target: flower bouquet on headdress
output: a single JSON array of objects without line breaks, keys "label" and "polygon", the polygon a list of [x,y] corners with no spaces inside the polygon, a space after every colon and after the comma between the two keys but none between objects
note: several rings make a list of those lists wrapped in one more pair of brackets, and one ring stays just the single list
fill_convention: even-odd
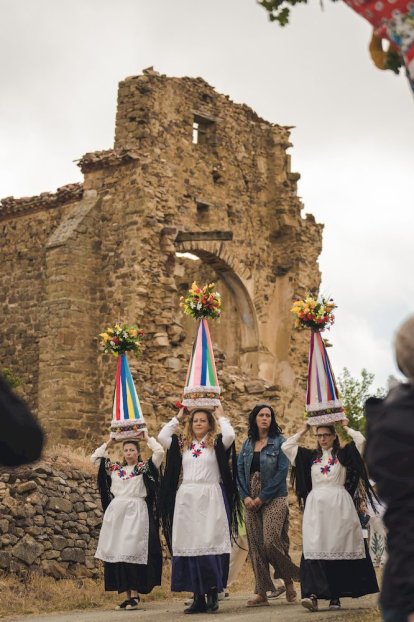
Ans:
[{"label": "flower bouquet on headdress", "polygon": [[219,293],[214,290],[215,284],[211,283],[201,288],[194,282],[186,296],[181,298],[181,305],[185,314],[190,315],[198,321],[195,338],[189,364],[182,403],[188,409],[200,407],[214,408],[220,404],[220,392],[212,344],[207,320],[219,318],[221,314],[221,298]]},{"label": "flower bouquet on headdress", "polygon": [[136,327],[118,323],[113,327],[107,328],[105,332],[100,334],[104,352],[112,354],[118,358],[113,401],[111,432],[111,437],[117,441],[128,439],[136,439],[143,435],[146,426],[141,407],[129,366],[126,353],[131,352],[137,357],[141,351],[141,342],[144,332]]},{"label": "flower bouquet on headdress", "polygon": [[310,295],[304,299],[295,301],[292,307],[291,311],[295,318],[295,325],[297,329],[309,328],[311,332],[310,337],[306,405],[307,420],[310,425],[328,425],[345,419],[343,404],[340,399],[334,375],[326,349],[325,340],[321,337],[321,332],[332,325],[335,319],[333,312],[336,306],[333,300],[324,298],[318,299]]}]

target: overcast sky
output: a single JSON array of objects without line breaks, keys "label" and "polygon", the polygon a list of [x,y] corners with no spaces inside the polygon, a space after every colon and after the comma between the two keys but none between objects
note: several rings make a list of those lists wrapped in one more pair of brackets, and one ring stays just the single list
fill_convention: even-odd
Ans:
[{"label": "overcast sky", "polygon": [[337,375],[345,365],[357,376],[363,367],[376,374],[376,384],[385,385],[388,375],[396,372],[392,352],[392,338],[395,328],[414,308],[413,245],[414,100],[405,78],[375,69],[368,55],[369,25],[342,3],[325,0],[322,11],[317,0],[310,0],[310,6],[293,6],[290,25],[284,29],[268,21],[265,11],[252,0],[31,0],[0,0],[1,35],[0,42],[0,197],[34,195],[83,178],[73,161],[87,152],[112,147],[118,82],[129,75],[136,75],[149,65],[170,76],[200,76],[237,102],[246,103],[269,122],[296,126],[292,133],[292,170],[300,172],[299,193],[308,212],[325,225],[324,249],[319,262],[323,275],[322,291],[334,297],[338,304],[337,321],[329,336],[334,346],[329,352]]}]

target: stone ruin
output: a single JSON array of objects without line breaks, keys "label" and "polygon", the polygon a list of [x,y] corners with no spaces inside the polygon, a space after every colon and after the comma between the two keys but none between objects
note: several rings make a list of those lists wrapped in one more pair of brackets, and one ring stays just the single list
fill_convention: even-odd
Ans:
[{"label": "stone ruin", "polygon": [[[245,105],[236,104],[199,78],[169,78],[150,69],[119,84],[114,148],[85,154],[78,162],[85,180],[31,198],[5,198],[0,203],[2,258],[0,265],[2,367],[9,367],[23,382],[21,390],[47,432],[49,449],[57,443],[72,444],[88,450],[101,443],[109,428],[116,362],[112,357],[102,355],[97,333],[117,320],[138,324],[146,332],[145,349],[140,360],[129,359],[150,432],[155,434],[163,422],[176,412],[174,404],[181,397],[196,324],[181,312],[178,301],[195,279],[200,284],[215,281],[223,299],[224,317],[210,325],[225,408],[242,439],[249,410],[258,402],[268,402],[276,408],[279,423],[288,435],[303,418],[306,382],[308,334],[293,331],[290,309],[293,297],[319,288],[320,278],[317,261],[321,248],[322,227],[309,215],[301,217],[302,205],[296,190],[299,174],[290,171],[289,128],[266,122]],[[55,577],[96,575],[94,555],[101,516],[94,475],[69,463],[65,469],[46,459],[36,465],[10,470],[0,469],[0,569],[21,574],[35,569]],[[299,538],[299,517],[294,514],[293,542]]]},{"label": "stone ruin", "polygon": [[293,297],[319,288],[320,278],[317,261],[321,248],[322,228],[311,215],[301,216],[303,206],[296,193],[299,174],[290,171],[290,128],[266,122],[247,106],[234,103],[201,79],[168,77],[148,68],[142,75],[127,78],[119,84],[114,146],[109,150],[87,153],[78,162],[85,180],[32,198],[4,198],[0,205],[2,260],[0,265],[2,366],[10,368],[23,381],[22,392],[47,432],[49,446],[61,442],[92,448],[106,436],[109,427],[116,362],[112,357],[103,355],[96,335],[118,319],[137,324],[146,332],[145,350],[140,360],[129,360],[149,427],[153,433],[175,412],[174,403],[181,398],[196,323],[181,312],[178,299],[194,282],[216,282],[223,299],[223,319],[210,325],[225,408],[241,434],[246,429],[246,415],[257,402],[269,402],[275,407],[283,429],[289,433],[303,417],[306,380],[308,335],[294,332],[290,312]]}]

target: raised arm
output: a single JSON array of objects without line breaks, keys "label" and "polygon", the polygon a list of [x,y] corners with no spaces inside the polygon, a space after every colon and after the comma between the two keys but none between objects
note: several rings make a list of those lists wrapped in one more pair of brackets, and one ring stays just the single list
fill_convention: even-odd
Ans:
[{"label": "raised arm", "polygon": [[343,427],[344,429],[347,433],[352,439],[355,443],[357,449],[360,454],[362,454],[365,446],[365,438],[361,432],[354,430],[353,429],[348,427],[348,420],[344,420]]},{"label": "raised arm", "polygon": [[111,444],[109,440],[108,442],[103,443],[101,446],[96,449],[90,457],[91,462],[96,465],[98,465],[100,461],[101,458],[108,458],[107,447]]},{"label": "raised arm", "polygon": [[147,444],[149,448],[152,452],[152,462],[157,469],[159,468],[162,462],[164,455],[164,450],[162,446],[154,437],[149,437],[147,434],[146,438]]},{"label": "raised arm", "polygon": [[295,434],[288,438],[281,446],[282,451],[288,458],[292,465],[295,465],[296,458],[301,437],[310,429],[307,423],[303,428]]},{"label": "raised arm", "polygon": [[215,413],[218,418],[218,421],[221,429],[222,435],[223,444],[226,450],[231,446],[235,439],[235,432],[228,418],[224,416],[223,408],[220,404],[216,409]]},{"label": "raised arm", "polygon": [[175,430],[179,424],[179,418],[174,416],[172,419],[163,426],[157,438],[158,442],[166,449],[169,449],[171,445],[172,439],[173,433],[174,435]]}]

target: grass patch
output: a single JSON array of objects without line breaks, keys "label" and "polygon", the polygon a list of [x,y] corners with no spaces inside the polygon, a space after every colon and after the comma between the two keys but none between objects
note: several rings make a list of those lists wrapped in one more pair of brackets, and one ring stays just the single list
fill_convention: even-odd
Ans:
[{"label": "grass patch", "polygon": [[[20,579],[13,575],[6,574],[0,575],[0,619],[10,615],[20,615],[48,613],[63,611],[94,609],[112,609],[122,598],[115,592],[104,592],[103,579],[66,579],[56,580],[51,577],[31,573],[24,579]],[[170,561],[165,561],[163,569],[162,586],[156,588],[148,595],[141,595],[142,602],[158,601],[173,598],[184,601],[189,595],[181,593],[173,593],[170,589],[171,568]],[[254,579],[250,563],[246,563],[236,582],[230,588],[232,593],[253,591],[254,586]]]}]

